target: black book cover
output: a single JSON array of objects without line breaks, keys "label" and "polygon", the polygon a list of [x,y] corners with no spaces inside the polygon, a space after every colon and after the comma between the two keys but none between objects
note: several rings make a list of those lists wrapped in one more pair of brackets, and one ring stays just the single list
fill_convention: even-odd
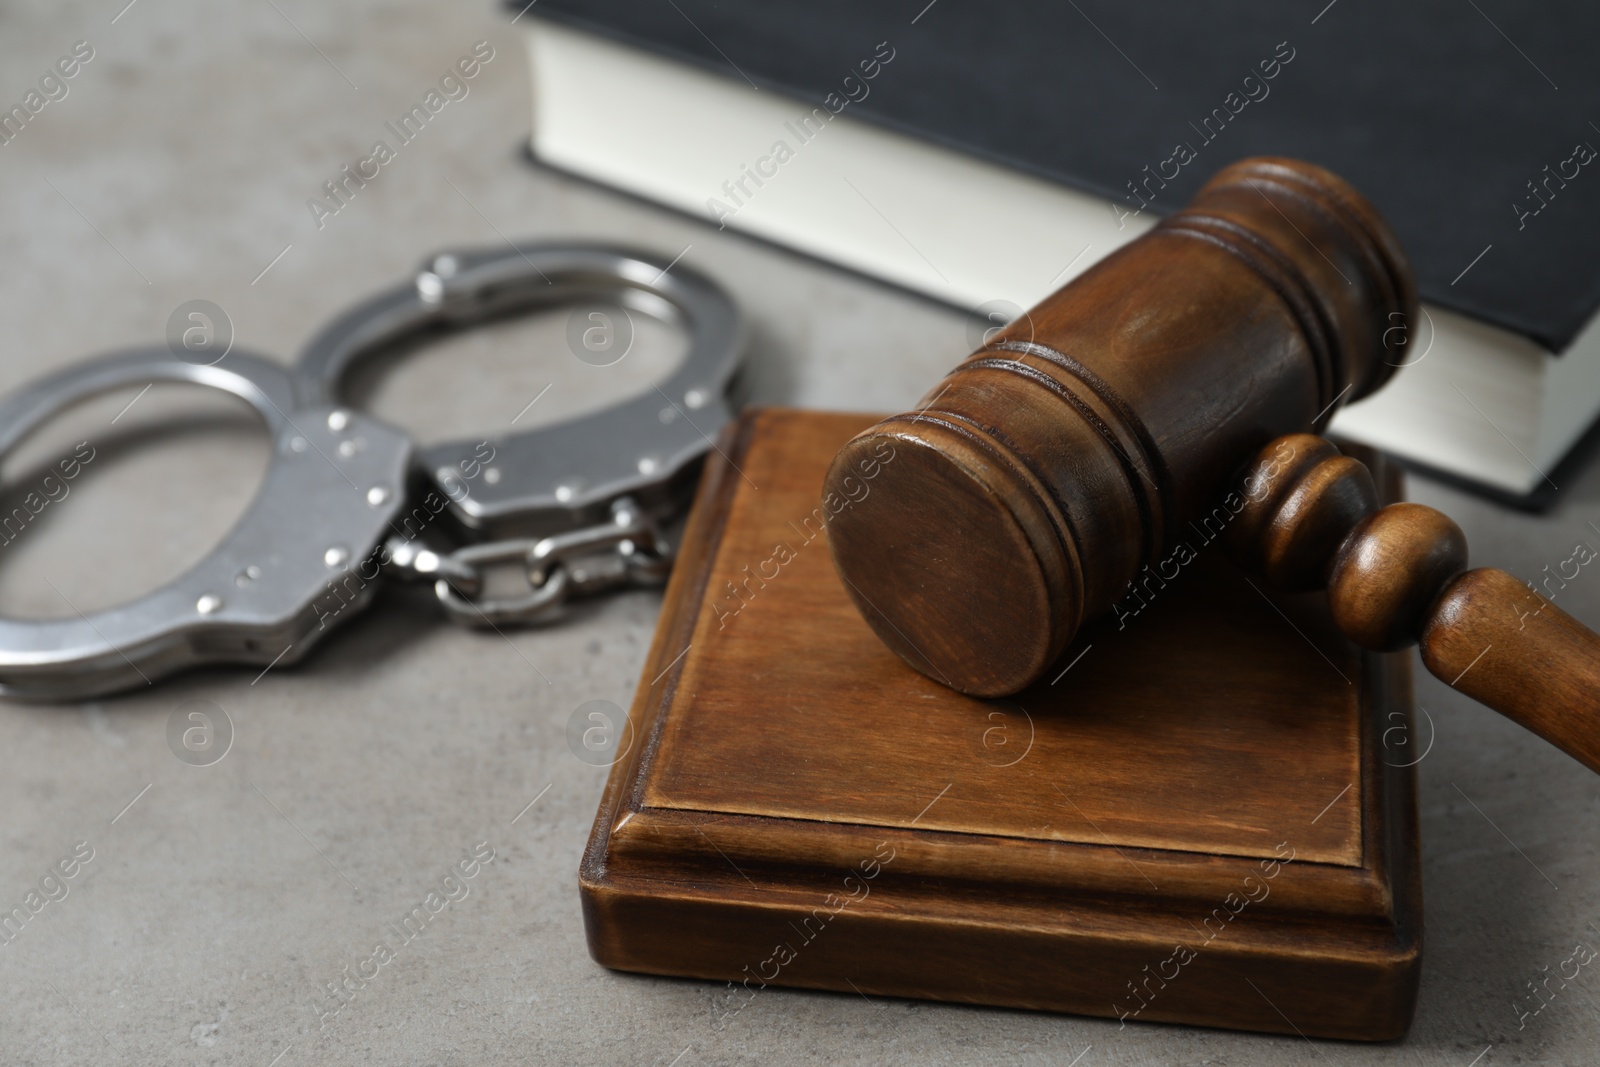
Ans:
[{"label": "black book cover", "polygon": [[[1184,203],[1212,172],[1240,157],[1273,153],[1317,162],[1351,181],[1375,202],[1400,235],[1416,269],[1424,299],[1530,337],[1556,352],[1566,347],[1600,301],[1600,6],[1483,0],[1355,0],[1175,2],[906,0],[884,3],[808,0],[543,0],[535,9],[511,0],[511,8],[595,32],[717,71],[753,91],[778,91],[821,107],[829,93],[852,93],[848,114],[1112,199],[1129,211],[1163,214]],[[893,49],[894,60],[865,81],[856,70],[882,43]]]}]

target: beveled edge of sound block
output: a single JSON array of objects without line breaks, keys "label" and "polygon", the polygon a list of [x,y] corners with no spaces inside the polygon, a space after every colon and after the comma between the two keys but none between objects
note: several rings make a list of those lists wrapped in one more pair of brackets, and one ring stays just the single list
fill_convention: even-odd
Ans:
[{"label": "beveled edge of sound block", "polygon": [[[1410,656],[1362,654],[1361,864],[1358,868],[1303,862],[1278,865],[1271,895],[1254,904],[1236,892],[1269,864],[1233,857],[1053,842],[1048,844],[899,826],[870,826],[652,808],[644,803],[645,786],[675,703],[684,657],[741,477],[736,473],[769,419],[817,417],[812,412],[748,410],[725,432],[707,466],[630,715],[634,742],[610,773],[578,874],[589,949],[598,962],[612,969],[727,982],[732,1003],[715,1025],[720,1031],[768,984],[1354,1040],[1379,1041],[1403,1037],[1415,1008],[1421,956],[1421,890],[1414,769],[1378,759],[1381,733],[1410,719]],[[1195,904],[1232,908],[1252,907],[1256,919],[1183,959],[1174,946],[1201,942],[1185,911]],[[1029,876],[1028,849],[1070,850],[1078,882],[1067,887]],[[1399,472],[1375,454],[1366,454],[1386,501],[1399,496]]]}]

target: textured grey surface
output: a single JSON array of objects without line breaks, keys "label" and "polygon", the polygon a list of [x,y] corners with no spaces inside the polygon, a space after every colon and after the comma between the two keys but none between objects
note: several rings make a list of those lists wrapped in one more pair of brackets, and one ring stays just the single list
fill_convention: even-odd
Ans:
[{"label": "textured grey surface", "polygon": [[[1405,1043],[1371,1047],[957,1007],[771,990],[719,1033],[719,986],[605,973],[585,953],[574,873],[605,773],[575,760],[563,740],[568,714],[589,698],[629,702],[659,608],[656,594],[632,593],[580,610],[563,626],[500,637],[454,630],[417,598],[391,595],[294,670],[204,672],[114,700],[70,707],[0,706],[0,910],[12,909],[81,840],[95,855],[0,953],[0,1062],[174,1064],[828,1063],[1279,1064],[1286,1063],[1591,1064],[1600,1059],[1599,1000],[1588,968],[1518,1029],[1530,982],[1554,972],[1579,941],[1598,946],[1600,780],[1557,752],[1424,676],[1417,691],[1438,732],[1420,768],[1428,946],[1417,1022]],[[517,33],[487,2],[317,5],[295,0],[207,4],[175,0],[0,7],[0,101],[10,103],[81,38],[97,55],[1,154],[0,389],[107,347],[159,339],[173,307],[198,297],[228,310],[242,344],[287,359],[323,320],[353,299],[395,282],[431,249],[525,237],[610,238],[684,256],[731,287],[754,319],[748,394],[756,401],[851,409],[898,409],[966,349],[962,316],[526,165],[515,149],[527,122],[527,76]],[[0,552],[0,611],[44,615],[116,602],[176,573],[219,537],[246,502],[268,454],[260,433],[234,405],[153,390],[113,425],[124,396],[85,408],[5,467],[14,485],[76,440],[97,441],[97,458],[69,495]],[[430,351],[370,390],[372,407],[433,438],[507,420],[549,381],[556,383],[527,418],[559,419],[662,373],[671,339],[650,340],[628,377],[596,378],[561,349],[557,322],[507,326]],[[1450,511],[1466,528],[1477,558],[1534,578],[1600,535],[1600,471],[1585,472],[1549,517],[1519,516],[1421,481],[1412,496]],[[319,232],[304,203],[481,39],[497,53],[473,85]],[[497,857],[337,1014],[326,990],[480,841]],[[214,701],[236,726],[232,750],[214,767],[187,767],[167,749],[168,717],[190,700]],[[1556,601],[1590,624],[1600,623],[1600,578],[1585,568]]]}]

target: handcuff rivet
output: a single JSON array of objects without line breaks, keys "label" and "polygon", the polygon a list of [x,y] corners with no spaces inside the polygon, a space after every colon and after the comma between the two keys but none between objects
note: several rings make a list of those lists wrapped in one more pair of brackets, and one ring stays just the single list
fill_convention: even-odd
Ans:
[{"label": "handcuff rivet", "polygon": [[341,458],[349,459],[354,457],[366,448],[366,440],[359,436],[344,440],[339,443],[338,450]]},{"label": "handcuff rivet", "polygon": [[[272,456],[255,494],[233,528],[187,570],[137,598],[72,618],[21,620],[0,616],[0,699],[79,700],[143,686],[180,670],[207,664],[255,664],[258,670],[275,663],[288,645],[297,656],[322,637],[331,615],[317,608],[334,580],[370,553],[374,565],[385,561],[378,551],[392,531],[413,462],[413,445],[402,433],[340,402],[324,400],[275,360],[235,348],[224,361],[191,362],[164,344],[118,351],[50,375],[0,399],[0,460],[38,426],[83,400],[116,389],[166,382],[213,390],[248,404],[268,431]],[[319,458],[342,439],[359,436],[367,443],[357,459],[328,465]],[[330,545],[344,545],[345,567],[332,571],[321,564]],[[367,507],[361,500],[370,486],[383,486],[388,495],[383,507]],[[365,569],[358,585],[345,592],[346,607],[379,576]]]},{"label": "handcuff rivet", "polygon": [[[647,258],[592,246],[541,246],[430,255],[404,283],[336,319],[303,353],[295,374],[309,402],[335,405],[350,368],[371,353],[402,349],[412,340],[550,306],[591,300],[596,290],[615,291],[618,305],[631,303],[625,294],[646,292],[664,301],[663,317],[687,324],[690,341],[684,362],[654,397],[633,397],[600,414],[553,426],[508,433],[504,457],[494,465],[464,460],[470,440],[436,445],[419,453],[433,489],[408,477],[366,475],[363,491],[374,508],[412,503],[412,488],[445,497],[468,542],[443,553],[388,540],[383,570],[401,580],[428,580],[451,620],[474,626],[541,621],[558,613],[565,601],[615,587],[659,584],[672,564],[656,525],[683,509],[692,480],[683,476],[729,417],[721,398],[738,361],[740,315],[722,291],[691,271],[675,272],[672,285],[660,289],[663,265]],[[488,595],[483,578],[484,567],[525,562],[529,589],[518,596]],[[630,493],[647,494],[649,510],[632,503],[603,520],[596,513]],[[364,421],[352,408],[348,431],[334,430],[331,452]],[[365,548],[347,541],[349,567]],[[341,471],[357,463],[345,450]],[[660,426],[647,425],[653,409]],[[563,532],[540,537],[550,527]]]},{"label": "handcuff rivet", "polygon": [[370,506],[379,507],[388,501],[390,497],[390,490],[384,486],[374,486],[367,491],[366,498]]},{"label": "handcuff rivet", "polygon": [[335,545],[326,550],[323,557],[325,565],[330,568],[337,568],[342,566],[348,561],[350,553],[343,545]]},{"label": "handcuff rivet", "polygon": [[330,430],[337,432],[342,431],[347,427],[349,420],[348,412],[341,410],[336,410],[327,415],[327,424]]}]

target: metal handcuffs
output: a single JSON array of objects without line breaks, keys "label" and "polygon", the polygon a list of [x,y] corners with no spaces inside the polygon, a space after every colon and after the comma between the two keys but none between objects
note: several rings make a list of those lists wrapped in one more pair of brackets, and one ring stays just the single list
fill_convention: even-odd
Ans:
[{"label": "metal handcuffs", "polygon": [[[47,376],[0,400],[0,460],[50,417],[93,395],[157,381],[194,383],[230,392],[251,404],[267,425],[273,458],[254,500],[222,542],[179,578],[124,605],[59,620],[0,620],[0,695],[40,699],[78,699],[129,689],[201,663],[286,664],[302,657],[328,629],[360,612],[384,578],[430,580],[448,618],[469,625],[495,626],[547,619],[571,596],[663,580],[673,558],[658,524],[685,505],[700,460],[731,415],[725,396],[742,350],[741,318],[729,297],[707,277],[643,253],[586,245],[524,245],[505,250],[456,251],[430,257],[412,281],[373,297],[336,318],[310,341],[293,370],[236,348],[212,365],[195,365],[161,346],[114,353]],[[688,356],[664,383],[597,413],[547,427],[416,448],[404,433],[340,403],[343,378],[356,363],[417,339],[519,312],[593,299],[682,325],[689,338]],[[482,597],[485,566],[522,562],[529,582],[527,594],[507,599]]]}]

